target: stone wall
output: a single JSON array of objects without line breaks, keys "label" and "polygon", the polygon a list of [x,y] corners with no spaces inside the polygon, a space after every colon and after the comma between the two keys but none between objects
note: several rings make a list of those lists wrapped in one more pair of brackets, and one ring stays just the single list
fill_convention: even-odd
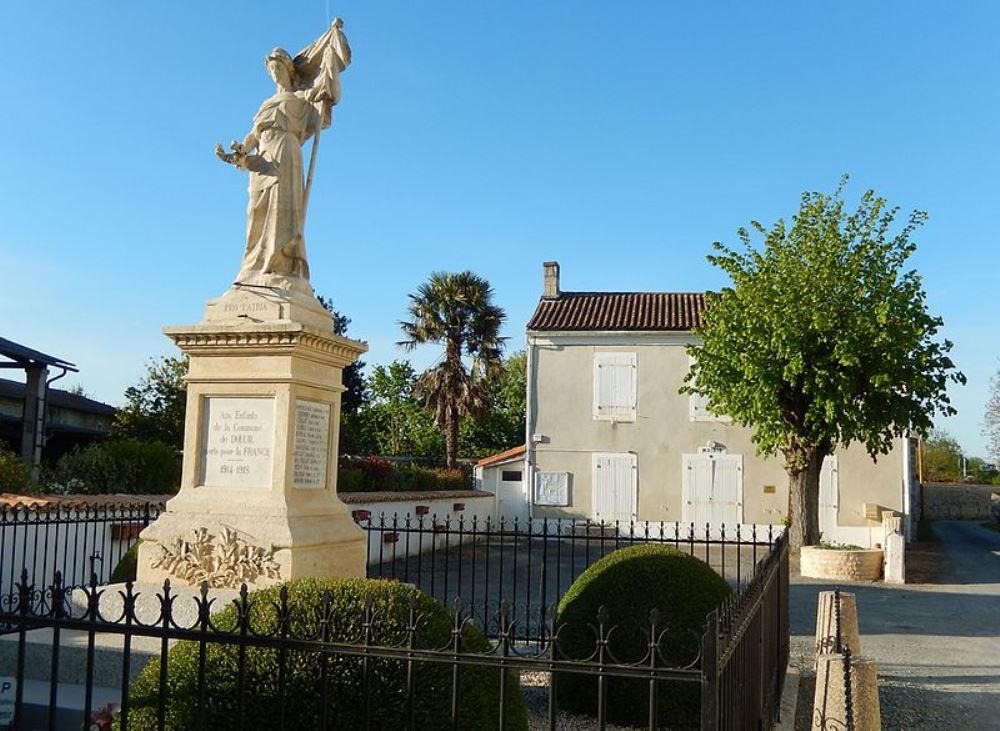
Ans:
[{"label": "stone wall", "polygon": [[883,553],[880,549],[860,550],[826,550],[809,546],[801,549],[800,573],[804,576],[844,581],[874,581],[880,579],[882,571]]},{"label": "stone wall", "polygon": [[1000,494],[1000,485],[933,484],[923,484],[923,514],[927,520],[969,520],[984,521],[990,519],[990,494],[995,493]]}]

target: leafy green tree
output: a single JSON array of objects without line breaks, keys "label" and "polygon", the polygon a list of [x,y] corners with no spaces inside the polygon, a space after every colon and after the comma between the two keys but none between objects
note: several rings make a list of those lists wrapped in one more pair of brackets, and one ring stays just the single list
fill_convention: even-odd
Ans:
[{"label": "leafy green tree", "polygon": [[403,360],[396,360],[386,366],[380,365],[374,367],[367,381],[369,398],[358,413],[360,426],[362,451],[372,454],[398,456],[433,457],[441,453],[443,442],[441,434],[434,424],[433,417],[424,407],[416,393],[418,377],[410,362]]},{"label": "leafy green tree", "polygon": [[143,441],[157,441],[180,450],[183,446],[186,397],[186,385],[184,379],[187,374],[189,365],[187,356],[176,357],[163,356],[148,360],[146,373],[137,384],[125,389],[125,404],[117,409],[112,434],[118,439],[133,439]]},{"label": "leafy green tree", "polygon": [[[364,373],[365,361],[359,360],[343,369],[342,378],[343,384],[346,389],[341,400],[342,414],[355,414],[365,402],[368,396],[366,391]],[[333,328],[334,334],[346,337],[351,319],[335,309],[331,299],[320,296],[316,296],[320,303],[333,316]]]},{"label": "leafy green tree", "polygon": [[[398,344],[408,351],[423,343],[441,343],[444,347],[444,356],[439,364],[422,374],[417,386],[417,395],[422,397],[444,435],[446,464],[452,468],[457,462],[460,418],[466,415],[481,419],[490,405],[489,393],[484,382],[486,375],[492,373],[500,361],[504,339],[499,334],[505,315],[504,310],[492,302],[493,292],[487,280],[468,271],[458,273],[436,272],[410,296],[409,314],[412,319],[400,323],[405,339]],[[464,358],[470,358],[471,364],[467,367]]]},{"label": "leafy green tree", "polygon": [[763,237],[762,247],[754,247],[750,231],[740,228],[741,251],[717,242],[709,261],[729,275],[733,285],[708,295],[702,326],[695,331],[701,342],[688,348],[694,360],[684,391],[707,395],[711,411],[730,415],[736,423],[753,428],[755,445],[761,454],[782,454],[789,479],[790,541],[794,549],[818,543],[818,484],[822,461],[839,445],[860,442],[874,458],[889,451],[895,439],[909,432],[925,436],[935,414],[955,414],[946,392],[948,382],[965,383],[948,355],[952,343],[936,339],[943,320],[928,313],[920,275],[904,268],[915,247],[910,236],[926,220],[926,213],[913,212],[900,230],[892,232],[899,209],[890,207],[884,199],[867,190],[854,213],[846,213],[841,195],[846,176],[834,194],[804,193],[790,226],[781,219],[769,230],[754,220],[751,228]]},{"label": "leafy green tree", "polygon": [[923,479],[928,482],[960,482],[964,480],[963,465],[963,453],[960,445],[951,435],[942,430],[933,430],[921,444],[921,463]]},{"label": "leafy green tree", "polygon": [[508,449],[524,443],[525,436],[526,380],[526,357],[522,350],[503,360],[496,372],[487,375],[485,383],[492,407],[480,421],[469,417],[462,418],[460,425],[460,456],[468,458],[478,458]]},{"label": "leafy green tree", "polygon": [[991,377],[990,388],[990,395],[986,403],[984,421],[984,434],[988,440],[989,457],[996,463],[1000,465],[1000,369]]}]

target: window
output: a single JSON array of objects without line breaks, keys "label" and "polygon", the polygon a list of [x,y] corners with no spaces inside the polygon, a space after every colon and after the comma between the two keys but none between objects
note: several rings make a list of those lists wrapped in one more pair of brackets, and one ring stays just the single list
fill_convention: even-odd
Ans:
[{"label": "window", "polygon": [[[729,422],[732,420],[728,416],[715,414],[708,409],[708,405],[709,399],[707,395],[693,393],[689,395],[689,415],[690,421],[714,421]],[[689,357],[689,366],[693,364],[693,358]]]},{"label": "window", "polygon": [[620,421],[635,421],[637,406],[637,360],[635,352],[599,352],[594,354],[594,387],[593,416],[595,420]]},{"label": "window", "polygon": [[501,480],[507,482],[507,481],[514,482],[520,482],[522,479],[522,470],[503,470],[501,473]]}]

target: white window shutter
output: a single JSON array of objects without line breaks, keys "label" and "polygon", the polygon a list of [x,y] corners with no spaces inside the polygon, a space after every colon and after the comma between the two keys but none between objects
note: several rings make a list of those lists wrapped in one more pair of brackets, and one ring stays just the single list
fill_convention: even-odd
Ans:
[{"label": "white window shutter", "polygon": [[637,410],[637,361],[635,353],[598,352],[594,357],[594,418],[598,420],[627,421],[635,421]]}]

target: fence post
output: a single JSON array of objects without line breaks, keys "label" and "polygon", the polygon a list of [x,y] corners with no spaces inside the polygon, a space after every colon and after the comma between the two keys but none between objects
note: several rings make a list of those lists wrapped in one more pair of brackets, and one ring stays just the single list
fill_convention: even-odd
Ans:
[{"label": "fence post", "polygon": [[701,694],[702,698],[701,723],[701,731],[716,731],[719,727],[718,720],[718,681],[719,677],[718,658],[718,610],[713,610],[707,617],[706,631],[702,639],[702,663]]}]

